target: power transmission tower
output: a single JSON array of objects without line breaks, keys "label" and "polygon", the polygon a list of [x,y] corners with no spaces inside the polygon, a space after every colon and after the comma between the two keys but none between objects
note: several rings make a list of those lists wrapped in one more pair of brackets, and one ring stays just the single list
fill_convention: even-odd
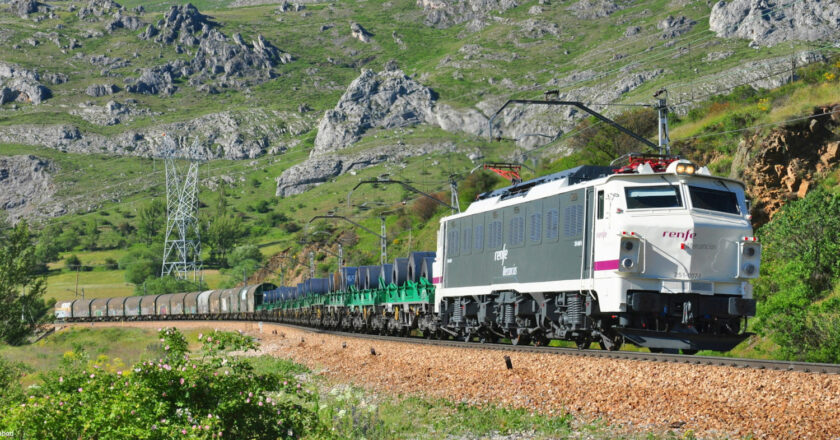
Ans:
[{"label": "power transmission tower", "polygon": [[[161,276],[171,275],[186,280],[191,276],[194,283],[198,280],[198,273],[201,267],[199,222],[197,218],[198,204],[197,190],[199,165],[197,161],[190,161],[184,166],[179,167],[175,157],[178,151],[184,149],[185,138],[173,139],[164,135],[162,141],[165,163],[167,203],[167,216],[164,251]],[[197,138],[189,150],[196,151],[198,146]]]}]

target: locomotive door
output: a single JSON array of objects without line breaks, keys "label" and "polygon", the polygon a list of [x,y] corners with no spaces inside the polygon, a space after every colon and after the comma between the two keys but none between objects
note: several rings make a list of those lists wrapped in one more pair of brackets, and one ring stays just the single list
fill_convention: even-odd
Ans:
[{"label": "locomotive door", "polygon": [[585,191],[584,210],[582,258],[581,269],[581,288],[589,288],[589,283],[585,282],[592,279],[593,245],[594,215],[593,202],[593,187],[588,187]]}]

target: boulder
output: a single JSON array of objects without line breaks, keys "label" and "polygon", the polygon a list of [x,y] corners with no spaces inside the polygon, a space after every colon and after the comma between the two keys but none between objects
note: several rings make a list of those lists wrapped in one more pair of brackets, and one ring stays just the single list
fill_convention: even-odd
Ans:
[{"label": "boulder", "polygon": [[100,97],[117,93],[119,89],[115,85],[101,84],[95,84],[87,87],[85,92],[88,96],[95,97]]},{"label": "boulder", "polygon": [[657,24],[657,28],[663,31],[659,38],[666,39],[671,39],[686,33],[690,31],[697,22],[685,16],[675,17],[669,15],[669,16]]},{"label": "boulder", "polygon": [[13,10],[19,17],[23,18],[27,18],[28,14],[37,12],[40,5],[40,3],[34,0],[15,0],[11,2],[11,6]]},{"label": "boulder", "polygon": [[351,23],[350,28],[352,37],[358,40],[366,43],[370,42],[371,38],[374,35],[369,32],[361,25],[357,23]]},{"label": "boulder", "polygon": [[581,0],[566,9],[570,11],[579,18],[591,20],[608,16],[622,8],[613,0]]},{"label": "boulder", "polygon": [[174,93],[176,88],[172,83],[172,77],[170,72],[161,68],[154,68],[150,69],[143,69],[141,76],[132,83],[126,86],[127,91],[133,93],[155,95],[160,94],[169,96]]}]

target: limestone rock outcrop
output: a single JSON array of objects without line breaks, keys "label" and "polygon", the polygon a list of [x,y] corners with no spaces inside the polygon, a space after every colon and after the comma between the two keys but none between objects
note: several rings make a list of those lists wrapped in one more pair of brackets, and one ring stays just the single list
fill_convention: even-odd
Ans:
[{"label": "limestone rock outcrop", "polygon": [[312,153],[313,157],[345,148],[360,139],[364,132],[372,128],[394,128],[436,122],[433,112],[434,96],[431,90],[408,77],[400,70],[385,71],[377,73],[370,70],[364,69],[359,77],[352,82],[333,109],[326,111],[318,126],[318,132]]},{"label": "limestone rock outcrop", "polygon": [[65,209],[52,201],[52,197],[56,190],[51,178],[50,174],[55,171],[51,163],[43,159],[30,155],[20,155],[16,156],[0,156],[0,185],[3,189],[0,193],[0,210],[4,210],[12,224],[25,217],[48,216],[61,215]]},{"label": "limestone rock outcrop", "polygon": [[752,40],[753,44],[761,46],[770,46],[787,41],[799,41],[836,40],[838,31],[840,31],[840,3],[832,0],[802,0],[794,2],[786,2],[782,0],[721,0],[713,6],[709,19],[710,29],[723,38],[740,38]]}]

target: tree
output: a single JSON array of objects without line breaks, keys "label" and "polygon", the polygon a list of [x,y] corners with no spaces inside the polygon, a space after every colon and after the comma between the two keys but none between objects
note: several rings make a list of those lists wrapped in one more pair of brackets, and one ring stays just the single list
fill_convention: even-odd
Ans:
[{"label": "tree", "polygon": [[65,266],[68,270],[73,271],[81,270],[82,263],[78,256],[74,254],[72,254],[65,259]]},{"label": "tree", "polygon": [[149,205],[140,210],[137,229],[141,238],[145,243],[150,244],[154,242],[163,232],[166,220],[166,208],[164,202],[160,199],[154,199]]},{"label": "tree", "polygon": [[482,171],[470,174],[461,184],[459,190],[459,199],[463,206],[465,202],[467,205],[476,199],[477,196],[492,189],[499,182],[499,178],[492,172],[482,170]]},{"label": "tree", "polygon": [[[433,217],[437,211],[442,205],[441,205],[428,197],[420,196],[412,203],[411,211],[418,216],[423,222],[427,221]],[[436,199],[442,201],[444,200],[445,194],[441,192],[430,195]]]},{"label": "tree", "polygon": [[133,249],[119,261],[120,268],[125,269],[125,277],[126,281],[136,284],[141,284],[150,277],[158,277],[160,273],[162,265],[162,248],[159,244],[150,248],[145,247]]},{"label": "tree", "polygon": [[[592,157],[591,163],[611,162],[611,160],[631,152],[650,152],[648,147],[612,126],[598,121],[593,117],[589,117],[578,124],[575,130],[577,134],[568,141],[573,150],[588,152]],[[634,132],[646,137],[653,135],[657,127],[658,119],[656,110],[646,108],[623,113],[615,118],[616,122]]]},{"label": "tree", "polygon": [[229,266],[234,267],[245,261],[251,261],[259,264],[263,259],[263,256],[258,247],[250,244],[237,247],[228,255],[227,260]]},{"label": "tree", "polygon": [[226,215],[214,217],[207,221],[206,231],[202,234],[206,244],[210,249],[210,259],[221,264],[225,264],[228,252],[236,246],[245,235],[246,231],[239,216]]},{"label": "tree", "polygon": [[86,250],[96,250],[99,236],[99,231],[98,226],[95,220],[90,220],[84,224],[83,231],[83,235],[81,239],[81,243],[82,247]]},{"label": "tree", "polygon": [[0,305],[0,338],[8,344],[17,345],[25,342],[26,338],[33,333],[38,326],[46,321],[48,310],[54,303],[46,303],[43,298],[46,287],[46,280],[37,274],[37,258],[28,225],[25,221],[21,221],[11,230],[0,231]]}]

